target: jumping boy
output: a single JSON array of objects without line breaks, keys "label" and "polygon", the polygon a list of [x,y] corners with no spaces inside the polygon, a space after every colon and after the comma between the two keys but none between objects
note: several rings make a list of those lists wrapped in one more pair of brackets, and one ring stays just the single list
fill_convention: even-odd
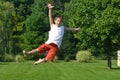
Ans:
[{"label": "jumping boy", "polygon": [[46,51],[48,51],[48,52],[45,58],[40,59],[33,64],[37,64],[48,61],[52,62],[54,58],[54,57],[56,54],[56,53],[58,50],[61,44],[64,33],[64,30],[72,30],[77,31],[81,28],[63,28],[65,27],[61,25],[62,21],[62,17],[60,16],[55,17],[54,23],[53,21],[51,11],[52,13],[52,9],[54,6],[53,7],[51,3],[48,3],[47,8],[48,6],[49,12],[49,20],[50,26],[49,37],[47,41],[43,44],[38,47],[38,48],[31,50],[33,51],[26,52],[24,49],[23,52],[24,57],[25,57],[31,54],[37,53],[42,54]]}]

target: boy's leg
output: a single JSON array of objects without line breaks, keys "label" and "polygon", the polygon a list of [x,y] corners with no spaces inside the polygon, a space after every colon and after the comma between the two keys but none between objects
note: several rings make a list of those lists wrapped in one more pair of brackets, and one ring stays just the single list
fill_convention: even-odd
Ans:
[{"label": "boy's leg", "polygon": [[28,52],[27,53],[24,49],[23,52],[24,57],[26,57],[31,54],[38,53],[42,54],[43,53],[49,49],[47,47],[46,49],[46,44],[43,44],[39,46],[39,47]]},{"label": "boy's leg", "polygon": [[39,60],[34,62],[35,65],[40,63],[48,61],[44,58],[41,59],[39,59]]},{"label": "boy's leg", "polygon": [[56,45],[52,43],[48,45],[45,46],[48,48],[49,48],[48,53],[46,57],[42,59],[40,59],[33,64],[37,64],[48,61],[52,62],[56,53],[58,49],[57,45]]},{"label": "boy's leg", "polygon": [[[46,52],[44,51],[49,51],[50,49],[49,44],[44,44],[39,47],[38,48],[40,54]],[[39,59],[39,60],[34,62],[34,64],[37,64],[48,61],[44,58],[43,59]]]},{"label": "boy's leg", "polygon": [[24,49],[23,52],[24,57],[26,57],[31,54],[33,54],[39,52],[39,50],[38,49],[34,49],[32,50],[28,52],[27,53]]},{"label": "boy's leg", "polygon": [[44,58],[48,61],[53,62],[53,60],[56,54],[57,50],[58,49],[53,48],[55,49],[50,49],[46,57]]},{"label": "boy's leg", "polygon": [[52,62],[58,50],[58,46],[56,44],[52,43],[50,45],[50,50],[48,52],[47,56],[45,58],[46,60]]}]

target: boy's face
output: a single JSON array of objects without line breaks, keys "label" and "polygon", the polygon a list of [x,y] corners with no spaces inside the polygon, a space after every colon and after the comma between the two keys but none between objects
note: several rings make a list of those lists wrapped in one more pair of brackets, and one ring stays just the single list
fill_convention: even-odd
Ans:
[{"label": "boy's face", "polygon": [[62,19],[60,18],[56,18],[55,20],[55,24],[59,26],[61,25]]}]

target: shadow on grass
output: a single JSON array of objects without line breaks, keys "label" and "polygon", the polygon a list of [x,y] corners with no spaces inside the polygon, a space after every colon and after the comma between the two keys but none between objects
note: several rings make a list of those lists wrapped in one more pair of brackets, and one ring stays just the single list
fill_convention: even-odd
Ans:
[{"label": "shadow on grass", "polygon": [[79,62],[75,60],[66,61],[64,60],[55,60],[57,61],[53,61],[53,63],[67,63],[71,62],[76,63],[87,63],[85,64],[90,63],[94,64],[92,63],[98,63],[100,62],[96,60],[92,60],[88,62]]},{"label": "shadow on grass", "polygon": [[117,68],[110,68],[113,70],[120,70],[120,67],[115,67]]},{"label": "shadow on grass", "polygon": [[4,62],[0,62],[0,65],[8,65],[10,63]]}]

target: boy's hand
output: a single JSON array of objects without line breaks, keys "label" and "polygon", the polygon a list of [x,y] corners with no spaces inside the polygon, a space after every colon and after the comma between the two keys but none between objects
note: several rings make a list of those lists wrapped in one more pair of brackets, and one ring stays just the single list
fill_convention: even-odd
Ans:
[{"label": "boy's hand", "polygon": [[48,3],[47,5],[49,9],[52,9],[54,6],[53,7],[51,3]]},{"label": "boy's hand", "polygon": [[80,28],[75,28],[75,31],[80,31]]}]

